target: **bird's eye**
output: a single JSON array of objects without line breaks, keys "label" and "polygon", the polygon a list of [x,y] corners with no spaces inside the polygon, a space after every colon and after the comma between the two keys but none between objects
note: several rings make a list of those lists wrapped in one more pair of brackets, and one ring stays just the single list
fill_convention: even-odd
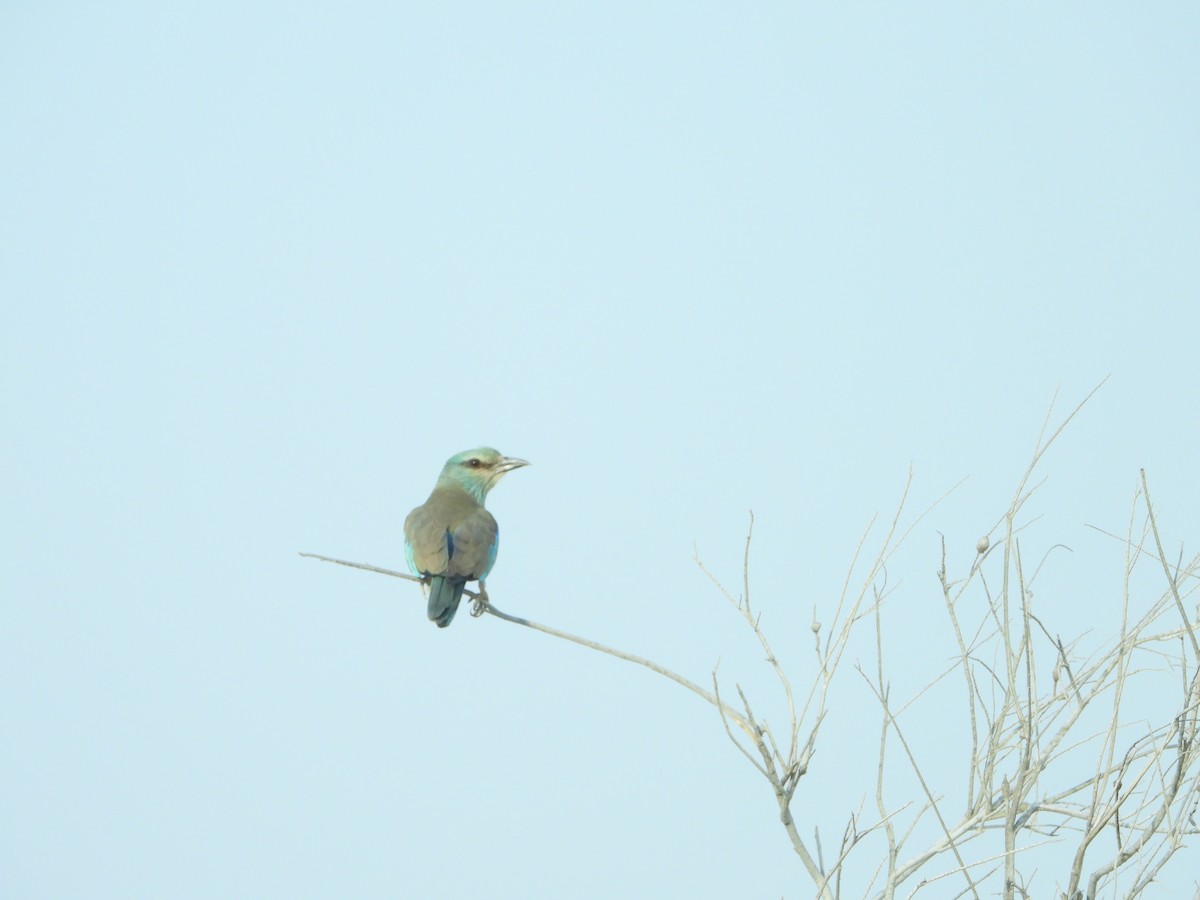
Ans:
[{"label": "bird's eye", "polygon": [[479,468],[482,464],[481,460],[477,458],[473,458],[467,461],[467,465],[472,468]]}]

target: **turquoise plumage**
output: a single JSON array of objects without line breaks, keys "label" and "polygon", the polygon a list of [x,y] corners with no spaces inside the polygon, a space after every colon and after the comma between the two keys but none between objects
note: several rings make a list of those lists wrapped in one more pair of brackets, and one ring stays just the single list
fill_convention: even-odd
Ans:
[{"label": "turquoise plumage", "polygon": [[455,615],[467,582],[479,580],[481,604],[486,605],[485,579],[495,563],[498,547],[498,525],[484,505],[488,493],[505,473],[528,464],[525,460],[503,456],[493,448],[479,448],[458,453],[447,461],[428,500],[409,514],[404,524],[406,557],[410,570],[429,581],[428,617],[440,627],[447,627]]}]

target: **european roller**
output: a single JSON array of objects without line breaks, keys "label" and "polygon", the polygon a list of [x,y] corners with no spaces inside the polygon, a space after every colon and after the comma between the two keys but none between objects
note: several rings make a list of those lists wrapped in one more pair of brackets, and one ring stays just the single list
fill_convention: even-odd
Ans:
[{"label": "european roller", "polygon": [[428,500],[409,514],[404,524],[406,557],[410,570],[429,581],[428,617],[440,627],[447,627],[455,615],[467,582],[479,580],[481,604],[486,605],[487,597],[484,581],[495,563],[498,546],[498,525],[484,505],[488,493],[507,472],[529,464],[525,460],[504,456],[494,449],[485,447],[458,453],[447,461]]}]

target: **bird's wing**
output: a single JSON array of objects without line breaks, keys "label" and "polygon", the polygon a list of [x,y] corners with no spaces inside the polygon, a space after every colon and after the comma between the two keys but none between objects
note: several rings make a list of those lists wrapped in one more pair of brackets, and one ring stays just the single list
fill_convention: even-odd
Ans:
[{"label": "bird's wing", "polygon": [[433,504],[432,500],[413,510],[406,519],[404,528],[406,557],[410,568],[416,575],[437,575],[446,573],[450,555],[447,539],[448,518],[440,512],[437,504]]},{"label": "bird's wing", "polygon": [[498,545],[498,526],[493,516],[483,506],[479,506],[456,518],[449,531],[450,544],[452,548],[448,561],[447,574],[471,580],[486,578],[495,561]]}]

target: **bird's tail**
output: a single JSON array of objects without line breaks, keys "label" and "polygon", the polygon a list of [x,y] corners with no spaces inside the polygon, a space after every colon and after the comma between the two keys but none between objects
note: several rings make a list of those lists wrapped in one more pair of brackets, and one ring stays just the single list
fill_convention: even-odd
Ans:
[{"label": "bird's tail", "polygon": [[440,627],[445,627],[450,624],[460,603],[465,587],[465,582],[458,580],[452,580],[442,576],[433,576],[430,580],[430,590],[428,602],[428,618]]}]

